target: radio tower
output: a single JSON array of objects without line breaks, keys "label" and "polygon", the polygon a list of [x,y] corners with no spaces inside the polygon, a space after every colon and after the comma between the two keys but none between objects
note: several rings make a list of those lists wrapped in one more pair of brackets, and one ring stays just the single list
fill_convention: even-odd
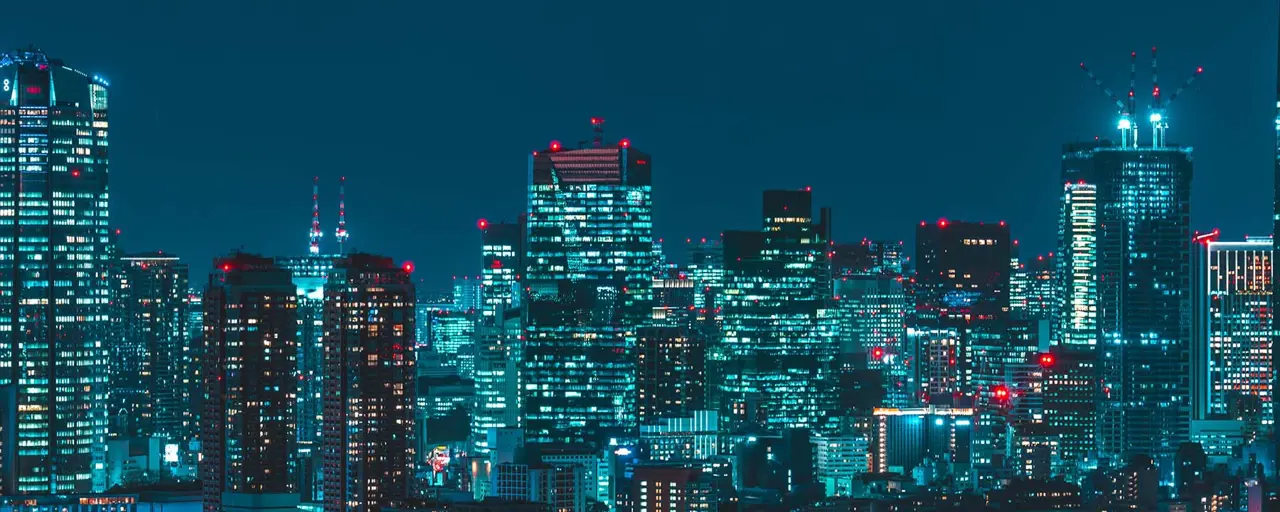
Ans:
[{"label": "radio tower", "polygon": [[310,235],[310,239],[309,254],[314,255],[319,254],[319,250],[320,240],[322,236],[322,232],[320,228],[318,194],[318,177],[313,177],[313,211]]},{"label": "radio tower", "polygon": [[345,176],[340,179],[339,200],[339,212],[338,225],[336,231],[336,238],[338,245],[338,255],[345,254],[345,245],[349,237],[346,227],[345,218]]}]

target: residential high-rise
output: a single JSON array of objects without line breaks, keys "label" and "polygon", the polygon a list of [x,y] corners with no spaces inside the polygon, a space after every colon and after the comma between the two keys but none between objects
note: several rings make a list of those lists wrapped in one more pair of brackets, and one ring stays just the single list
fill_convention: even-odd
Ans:
[{"label": "residential high-rise", "polygon": [[6,459],[0,462],[0,494],[69,494],[105,491],[105,445],[108,421],[107,410],[108,348],[111,344],[109,267],[111,263],[108,205],[108,83],[70,67],[35,48],[0,54],[0,230],[0,318],[6,323],[0,338],[0,394],[11,394],[0,414],[0,452]]},{"label": "residential high-rise", "polygon": [[1191,334],[1189,225],[1192,167],[1191,148],[1166,145],[1159,134],[1153,147],[1119,146],[1104,141],[1087,144],[1068,144],[1063,148],[1062,181],[1095,186],[1097,207],[1097,269],[1100,375],[1105,397],[1100,407],[1101,446],[1104,453],[1113,456],[1147,454],[1158,459],[1168,459],[1188,435],[1190,414],[1189,349]]},{"label": "residential high-rise", "polygon": [[764,192],[763,229],[759,231],[731,231],[724,234],[725,267],[724,282],[723,334],[708,364],[719,368],[715,381],[722,421],[760,423],[772,429],[806,428],[821,432],[837,427],[837,360],[839,353],[827,247],[829,238],[829,210],[822,208],[820,221],[814,222],[810,189],[794,190],[772,190]]},{"label": "residential high-rise", "polygon": [[527,438],[531,441],[579,441],[598,442],[635,436],[635,328],[651,315],[653,261],[651,165],[650,155],[634,150],[625,139],[614,145],[571,150],[554,141],[548,149],[534,153],[529,160],[530,180],[525,255],[524,347],[523,394]]},{"label": "residential high-rise", "polygon": [[522,225],[517,223],[491,223],[482,219],[477,223],[482,232],[482,307],[475,329],[475,349],[474,374],[476,403],[471,419],[472,447],[480,454],[488,453],[491,448],[488,443],[490,430],[520,427],[520,363],[522,359],[518,305],[521,297],[519,275],[523,230]]},{"label": "residential high-rise", "polygon": [[208,282],[204,298],[204,355],[205,409],[201,421],[203,502],[205,512],[221,512],[225,499],[238,504],[298,506],[295,476],[297,419],[294,412],[298,387],[298,320],[296,288],[289,271],[268,258],[242,253],[219,259]]},{"label": "residential high-rise", "polygon": [[187,290],[185,310],[187,315],[182,377],[181,383],[188,407],[184,412],[185,427],[192,436],[183,447],[180,461],[185,471],[191,474],[198,474],[198,463],[200,458],[199,441],[201,433],[201,418],[203,414],[205,401],[203,376],[204,366],[203,315],[204,311],[202,294],[194,289]]},{"label": "residential high-rise", "polygon": [[326,285],[325,310],[324,453],[324,502],[326,511],[376,511],[408,499],[415,467],[415,396],[417,381],[414,356],[415,306],[416,296],[411,279],[412,263],[396,266],[391,259],[367,254],[350,254],[336,263]]},{"label": "residential high-rise", "polygon": [[645,326],[638,329],[636,350],[637,354],[637,419],[641,426],[661,418],[684,417],[705,408],[707,379],[706,366],[706,339],[700,331],[684,327]]},{"label": "residential high-rise", "polygon": [[1270,432],[1273,423],[1272,362],[1269,349],[1272,314],[1269,302],[1273,284],[1271,238],[1252,238],[1242,242],[1218,242],[1216,231],[1207,236],[1197,237],[1194,254],[1192,359],[1194,372],[1192,376],[1193,392],[1191,398],[1194,420],[1231,419],[1243,421],[1244,441],[1251,441]]},{"label": "residential high-rise", "polygon": [[189,423],[185,416],[191,405],[182,386],[177,385],[185,377],[184,355],[189,342],[186,338],[188,276],[187,265],[174,256],[161,253],[124,255],[119,262],[121,280],[116,299],[120,315],[119,323],[121,338],[112,344],[111,409],[114,415],[123,416],[112,420],[124,428],[112,434],[130,438],[161,437],[170,442],[189,440],[193,434],[187,431]]}]

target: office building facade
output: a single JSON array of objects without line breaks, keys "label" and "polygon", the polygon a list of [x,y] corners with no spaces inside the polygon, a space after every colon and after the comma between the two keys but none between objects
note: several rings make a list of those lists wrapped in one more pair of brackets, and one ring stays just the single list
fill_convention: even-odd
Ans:
[{"label": "office building facade", "polygon": [[652,232],[651,161],[649,155],[636,150],[625,140],[615,146],[568,150],[556,142],[529,157],[530,182],[525,252],[523,403],[527,439],[534,441],[572,441],[603,442],[616,437],[634,437],[636,431],[635,404],[635,328],[651,315],[652,281],[655,269]]},{"label": "office building facade", "polygon": [[839,354],[827,248],[829,237],[829,210],[821,209],[821,218],[815,222],[810,190],[767,190],[764,195],[764,225],[761,231],[729,231],[724,236],[725,261],[723,323],[723,334],[708,364],[720,368],[715,381],[722,421],[762,424],[769,428],[804,428],[827,432],[837,425],[836,365]]},{"label": "office building facade", "polygon": [[1243,422],[1245,441],[1251,441],[1273,429],[1273,395],[1271,375],[1274,369],[1269,348],[1272,317],[1270,304],[1273,282],[1270,237],[1241,241],[1219,241],[1216,236],[1198,237],[1195,247],[1193,294],[1193,388],[1192,401],[1194,420],[1233,419]]},{"label": "office building facade", "polygon": [[0,54],[0,234],[0,272],[7,276],[0,284],[0,317],[9,323],[0,339],[0,388],[11,387],[0,442],[3,494],[67,494],[105,491],[105,446],[108,421],[107,410],[108,348],[111,341],[109,271],[112,256],[108,221],[108,85],[105,80],[82,73],[34,48]]},{"label": "office building facade", "polygon": [[112,434],[128,438],[145,438],[157,436],[173,442],[188,440],[193,436],[187,430],[190,424],[185,416],[191,405],[183,386],[175,385],[185,378],[184,356],[187,345],[187,293],[189,285],[187,265],[174,256],[157,253],[125,255],[117,262],[119,269],[119,288],[116,295],[116,304],[120,318],[118,323],[120,338],[112,345],[111,406],[113,413],[112,423],[121,427]]},{"label": "office building facade", "polygon": [[1102,451],[1113,457],[1146,454],[1159,460],[1170,459],[1180,443],[1187,440],[1191,413],[1189,353],[1191,337],[1190,196],[1193,166],[1191,148],[1167,145],[1158,137],[1152,147],[1118,146],[1105,141],[1063,146],[1062,182],[1093,185],[1096,191],[1097,229],[1097,269],[1100,375],[1105,397],[1099,407]]}]

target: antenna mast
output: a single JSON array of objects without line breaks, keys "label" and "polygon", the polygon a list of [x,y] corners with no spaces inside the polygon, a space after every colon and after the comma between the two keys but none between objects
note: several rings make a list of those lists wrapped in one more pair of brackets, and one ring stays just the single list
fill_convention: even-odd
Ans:
[{"label": "antenna mast", "polygon": [[593,147],[597,148],[601,148],[603,144],[604,118],[592,117],[591,122],[594,134],[593,141]]},{"label": "antenna mast", "polygon": [[345,245],[349,237],[346,227],[345,214],[345,176],[340,179],[339,200],[339,215],[338,226],[336,230],[336,239],[338,243],[338,254],[345,254]]},{"label": "antenna mast", "polygon": [[320,228],[318,194],[318,177],[313,177],[313,210],[310,237],[309,254],[314,255],[319,254],[319,248],[320,240],[322,236],[322,232]]}]

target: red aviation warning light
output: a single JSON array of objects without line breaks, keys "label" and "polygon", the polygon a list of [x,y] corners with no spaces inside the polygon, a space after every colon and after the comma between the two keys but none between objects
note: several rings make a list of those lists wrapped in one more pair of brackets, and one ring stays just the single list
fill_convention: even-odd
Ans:
[{"label": "red aviation warning light", "polygon": [[549,148],[551,152],[556,152],[560,151],[561,147],[561,143],[558,141],[553,140],[550,144]]},{"label": "red aviation warning light", "polygon": [[411,273],[414,271],[415,267],[413,263],[411,262],[404,262],[402,266],[402,269],[407,273]]},{"label": "red aviation warning light", "polygon": [[1056,358],[1053,354],[1049,353],[1039,354],[1039,365],[1043,368],[1051,368],[1056,362]]},{"label": "red aviation warning light", "polygon": [[482,218],[477,221],[477,227],[481,230],[485,230],[488,228],[489,224],[487,220]]},{"label": "red aviation warning light", "polygon": [[1009,397],[1009,392],[1007,387],[1003,385],[997,385],[992,388],[993,393],[994,397],[998,400],[1007,400]]},{"label": "red aviation warning light", "polygon": [[619,146],[624,149],[629,148],[630,144],[630,143],[629,139],[624,138],[619,141]]},{"label": "red aviation warning light", "polygon": [[878,360],[883,358],[884,354],[883,348],[879,347],[875,347],[872,351],[873,358]]}]

